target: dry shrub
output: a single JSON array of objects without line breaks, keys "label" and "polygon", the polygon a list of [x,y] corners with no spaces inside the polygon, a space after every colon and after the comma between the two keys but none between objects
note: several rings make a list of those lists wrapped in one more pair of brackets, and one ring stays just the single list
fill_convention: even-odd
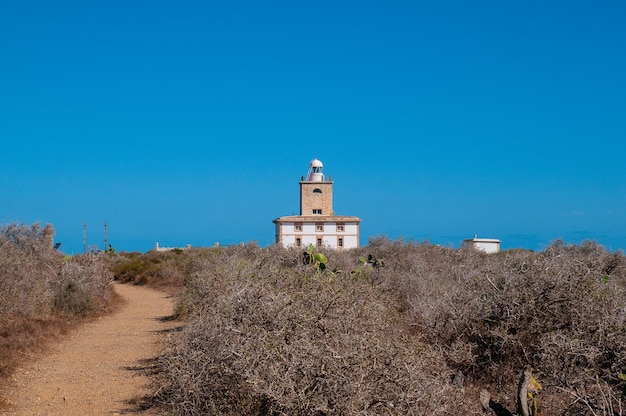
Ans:
[{"label": "dry shrub", "polygon": [[137,252],[127,253],[107,253],[105,257],[111,271],[113,272],[115,281],[123,283],[145,284],[149,277],[155,274],[158,269],[158,265],[162,261],[154,256],[151,260],[147,255],[143,255]]},{"label": "dry shrub", "polygon": [[363,279],[354,279],[350,273],[315,273],[312,267],[302,264],[300,251],[272,247],[268,249],[250,248],[221,250],[200,266],[189,281],[184,301],[189,312],[188,324],[173,342],[171,351],[161,359],[169,385],[159,398],[176,414],[272,415],[411,414],[444,414],[454,411],[462,392],[453,388],[450,382],[452,374],[437,351],[410,334],[405,323],[388,294]]},{"label": "dry shrub", "polygon": [[[425,244],[413,246],[411,250],[386,251],[385,255],[394,256],[387,263],[403,264],[399,268],[380,270],[381,277],[404,303],[414,325],[431,343],[442,347],[448,364],[472,376],[474,380],[494,385],[500,393],[513,392],[519,369],[529,365],[538,370],[546,390],[544,395],[558,396],[564,392],[589,391],[600,381],[613,390],[613,397],[619,398],[619,383],[617,375],[626,368],[626,333],[623,329],[626,323],[626,279],[623,253],[610,253],[596,243],[588,242],[575,246],[556,241],[543,252],[535,253],[524,250],[512,250],[490,255],[471,249],[450,249]],[[604,400],[586,395],[586,399],[600,409]],[[544,403],[544,409],[554,415],[558,410]]]},{"label": "dry shrub", "polygon": [[106,265],[97,254],[87,254],[89,255],[77,256],[66,260],[52,285],[53,290],[55,294],[53,308],[55,312],[73,316],[84,316],[95,313],[99,310],[98,305],[112,295],[111,286],[113,278],[112,274]]},{"label": "dry shrub", "polygon": [[144,254],[135,252],[131,253],[107,253],[103,258],[107,263],[114,276],[115,280],[121,283],[132,283],[138,285],[145,285],[172,293],[179,293],[183,287],[185,279],[196,258],[213,249],[195,248],[193,249],[176,249],[168,251],[150,251]]},{"label": "dry shrub", "polygon": [[[532,366],[544,388],[539,401],[540,414],[623,415],[621,393],[624,383],[616,377],[626,368],[626,261],[622,252],[611,253],[592,241],[570,246],[556,240],[545,251],[509,250],[491,255],[469,248],[459,249],[378,237],[359,249],[339,251],[326,250],[328,273],[317,273],[302,260],[303,250],[253,247],[186,251],[177,268],[185,277],[186,287],[179,299],[178,313],[189,321],[185,329],[173,337],[169,351],[161,360],[166,380],[158,399],[176,414],[273,415],[414,414],[480,414],[478,391],[485,386],[510,409],[521,369]],[[465,377],[465,388],[453,388],[452,375],[462,373]]]},{"label": "dry shrub", "polygon": [[67,314],[81,316],[91,309],[95,301],[106,298],[111,294],[110,286],[112,275],[104,263],[94,254],[65,258],[52,247],[53,228],[50,224],[43,227],[37,224],[31,226],[11,224],[0,229],[0,295],[3,300],[0,311],[11,314],[27,316],[44,315],[59,311]]},{"label": "dry shrub", "polygon": [[53,228],[48,225],[42,228],[38,223],[31,226],[13,224],[0,228],[0,298],[2,302],[0,306],[0,312],[21,315],[30,315],[48,313],[54,295],[51,285],[59,270],[62,259],[62,255],[52,249],[52,240]]},{"label": "dry shrub", "polygon": [[111,295],[110,286],[113,277],[104,264],[94,255],[65,258],[53,248],[52,241],[54,230],[52,226],[10,224],[0,228],[0,332],[1,336],[0,349],[0,385],[20,361],[29,357],[32,352],[37,351],[51,339],[65,331],[68,327],[71,319],[95,312],[109,300]]}]

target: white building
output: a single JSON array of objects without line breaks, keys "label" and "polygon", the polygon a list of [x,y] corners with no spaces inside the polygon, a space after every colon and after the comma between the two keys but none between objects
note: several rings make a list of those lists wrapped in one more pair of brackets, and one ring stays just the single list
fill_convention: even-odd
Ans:
[{"label": "white building", "polygon": [[500,251],[500,239],[481,238],[477,238],[477,235],[474,235],[474,238],[464,240],[464,245],[469,245],[475,249],[483,251],[487,253],[496,253]]},{"label": "white building", "polygon": [[360,218],[353,216],[343,216],[335,215],[333,209],[333,183],[330,177],[326,180],[323,171],[323,163],[317,159],[313,159],[310,163],[306,179],[302,177],[300,184],[300,215],[285,216],[277,218],[273,221],[276,227],[276,242],[285,247],[306,247],[312,244],[313,246],[342,249],[359,247],[359,236]]}]

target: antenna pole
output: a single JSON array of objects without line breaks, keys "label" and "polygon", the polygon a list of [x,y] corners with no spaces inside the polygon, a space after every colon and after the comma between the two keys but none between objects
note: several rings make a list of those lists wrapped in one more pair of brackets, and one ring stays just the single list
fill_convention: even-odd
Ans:
[{"label": "antenna pole", "polygon": [[86,221],[84,221],[83,228],[83,240],[84,250],[84,254],[86,254],[86,231],[87,225]]},{"label": "antenna pole", "polygon": [[104,225],[104,249],[106,252],[107,248],[107,223],[105,220]]}]

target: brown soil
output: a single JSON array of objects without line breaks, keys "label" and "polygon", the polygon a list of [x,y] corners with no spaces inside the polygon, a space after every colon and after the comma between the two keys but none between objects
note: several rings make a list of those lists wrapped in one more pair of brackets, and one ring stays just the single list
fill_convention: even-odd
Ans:
[{"label": "brown soil", "polygon": [[166,333],[181,324],[171,320],[173,309],[173,299],[165,293],[144,287],[115,284],[115,290],[125,302],[114,314],[97,319],[82,326],[53,348],[47,354],[15,372],[13,377],[14,387],[7,395],[8,408],[0,410],[1,415],[67,416],[136,414],[155,415],[156,411],[143,409],[144,398],[151,393],[150,384],[156,358],[163,349]]}]

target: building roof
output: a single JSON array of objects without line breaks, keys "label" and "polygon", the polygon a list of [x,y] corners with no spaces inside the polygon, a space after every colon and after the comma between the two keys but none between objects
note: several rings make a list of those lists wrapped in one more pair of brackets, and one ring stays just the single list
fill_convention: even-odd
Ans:
[{"label": "building roof", "polygon": [[500,243],[500,241],[499,239],[487,238],[478,238],[474,237],[474,238],[465,239],[464,241],[467,242],[473,242],[492,243]]}]

